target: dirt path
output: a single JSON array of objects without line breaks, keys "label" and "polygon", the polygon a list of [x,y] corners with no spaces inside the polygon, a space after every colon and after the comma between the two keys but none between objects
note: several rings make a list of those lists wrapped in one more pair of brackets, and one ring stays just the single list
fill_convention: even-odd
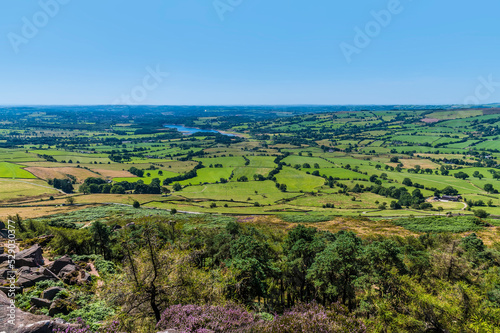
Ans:
[{"label": "dirt path", "polygon": [[[93,263],[89,263],[90,268],[91,268],[89,272],[90,275],[99,278],[100,276],[98,272]],[[97,287],[100,288],[105,284],[103,282],[100,278],[97,282]]]}]

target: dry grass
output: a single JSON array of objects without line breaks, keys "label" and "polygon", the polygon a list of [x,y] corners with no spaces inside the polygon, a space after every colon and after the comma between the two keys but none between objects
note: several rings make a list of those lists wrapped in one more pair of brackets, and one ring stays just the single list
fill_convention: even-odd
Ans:
[{"label": "dry grass", "polygon": [[[331,221],[316,223],[305,223],[304,225],[335,233],[342,230],[347,231],[352,231],[362,238],[377,236],[385,236],[383,237],[397,236],[406,237],[410,236],[419,237],[421,233],[412,232],[401,227],[393,225],[389,220],[381,220],[375,221],[363,219],[337,218]],[[264,226],[284,231],[288,231],[299,224],[287,222],[275,216],[239,216],[237,222],[257,226]],[[488,247],[500,241],[500,227],[491,227],[475,232],[483,241]],[[456,235],[464,237],[472,233],[467,232]]]},{"label": "dry grass", "polygon": [[60,192],[54,189],[49,186],[44,182],[40,180],[8,180],[2,179],[0,182],[0,202],[4,203],[7,202],[14,202],[28,200],[39,199],[43,197],[48,199],[49,196],[54,196],[59,195]]},{"label": "dry grass", "polygon": [[43,167],[29,167],[25,169],[34,174],[36,177],[47,180],[56,178],[61,179],[67,178],[67,175],[71,175],[76,177],[78,182],[83,182],[86,178],[93,177],[99,177],[99,175],[88,170],[82,168],[70,167],[57,167],[53,168]]},{"label": "dry grass", "polygon": [[[314,227],[320,230],[331,231],[329,232],[335,233],[342,230],[347,231],[352,231],[361,237],[376,236],[391,236],[395,235],[404,237],[407,236],[418,236],[418,234],[407,230],[401,227],[396,226],[387,221],[374,221],[366,219],[339,218],[330,221],[315,223],[309,223],[303,224],[309,227]],[[286,222],[275,216],[249,216],[244,217],[239,217],[238,221],[242,223],[256,225],[262,225],[275,228],[286,231],[298,225],[297,223]]]},{"label": "dry grass", "polygon": [[[418,165],[423,169],[429,168],[432,169],[438,169],[440,166],[437,164],[432,162],[432,161],[424,159],[400,159],[400,163],[404,164],[403,165],[403,168],[412,169],[416,166]],[[397,163],[385,163],[390,166],[395,167],[399,164]]]},{"label": "dry grass", "polygon": [[113,170],[97,168],[92,168],[93,171],[98,173],[103,177],[112,179],[113,178],[131,177],[135,177],[134,175],[127,171],[123,170]]},{"label": "dry grass", "polygon": [[78,210],[89,207],[70,206],[58,207],[52,206],[50,207],[16,207],[0,208],[0,220],[6,220],[8,216],[19,214],[23,219],[30,218],[36,218],[56,214],[62,213],[66,213]]},{"label": "dry grass", "polygon": [[[491,246],[495,243],[499,243],[500,241],[500,227],[490,227],[483,230],[475,232],[483,241],[487,246]],[[466,234],[462,235],[465,236]],[[469,234],[471,233],[466,233]]]}]

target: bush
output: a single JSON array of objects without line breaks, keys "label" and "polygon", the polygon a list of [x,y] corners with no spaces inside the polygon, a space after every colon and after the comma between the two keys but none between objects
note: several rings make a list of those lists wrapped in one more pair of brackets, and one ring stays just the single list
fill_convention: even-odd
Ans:
[{"label": "bush", "polygon": [[285,215],[281,217],[284,221],[292,223],[311,223],[324,222],[332,220],[332,217],[328,216],[318,215]]},{"label": "bush", "polygon": [[250,331],[252,332],[271,333],[291,333],[326,332],[343,332],[362,333],[367,332],[365,325],[348,312],[346,308],[338,304],[334,304],[330,310],[322,306],[314,303],[310,304],[299,305],[270,322],[263,322],[256,325],[256,329]]},{"label": "bush", "polygon": [[474,215],[479,218],[487,218],[490,214],[486,212],[486,211],[482,209],[479,209],[474,211]]},{"label": "bush", "polygon": [[158,330],[170,329],[174,328],[183,332],[190,333],[203,333],[209,330],[213,331],[217,333],[222,332],[233,332],[234,330],[249,326],[257,322],[256,318],[242,307],[229,305],[227,306],[219,306],[175,305],[169,307],[162,313],[161,318],[157,325]]},{"label": "bush", "polygon": [[429,233],[437,233],[448,232],[459,233],[463,232],[480,230],[484,227],[479,223],[477,218],[460,216],[454,217],[432,216],[433,217],[417,218],[404,218],[398,219],[393,222],[395,225],[403,227],[411,231]]}]

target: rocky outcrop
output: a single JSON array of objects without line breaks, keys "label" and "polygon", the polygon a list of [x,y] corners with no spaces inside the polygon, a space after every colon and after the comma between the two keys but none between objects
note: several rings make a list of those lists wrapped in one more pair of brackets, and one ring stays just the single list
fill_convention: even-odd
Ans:
[{"label": "rocky outcrop", "polygon": [[47,272],[45,268],[39,268],[23,267],[18,270],[18,276],[17,285],[22,288],[26,288],[34,286],[38,282],[49,280],[57,280]]},{"label": "rocky outcrop", "polygon": [[36,267],[43,266],[44,262],[42,254],[43,251],[39,244],[36,244],[31,247],[16,254],[15,257],[15,266],[19,268],[20,267]]},{"label": "rocky outcrop", "polygon": [[30,299],[31,304],[36,307],[39,308],[50,308],[51,304],[52,306],[52,301],[45,299],[33,297],[33,298]]},{"label": "rocky outcrop", "polygon": [[49,309],[49,315],[51,316],[55,316],[59,314],[67,315],[68,314],[72,311],[76,309],[75,305],[66,300],[60,299],[55,300],[57,301],[52,302],[52,303]]},{"label": "rocky outcrop", "polygon": [[52,300],[56,297],[56,295],[64,289],[60,287],[52,287],[47,289],[42,292],[42,297],[43,299]]},{"label": "rocky outcrop", "polygon": [[72,259],[67,255],[64,256],[56,260],[51,264],[47,267],[47,268],[55,274],[58,275],[62,269],[66,267],[68,265],[74,265],[74,263]]}]

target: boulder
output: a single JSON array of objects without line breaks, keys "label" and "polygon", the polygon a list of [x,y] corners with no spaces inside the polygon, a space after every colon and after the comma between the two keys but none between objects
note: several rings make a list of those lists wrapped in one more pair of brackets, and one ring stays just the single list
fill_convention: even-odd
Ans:
[{"label": "boulder", "polygon": [[52,302],[52,303],[49,309],[49,315],[52,317],[58,314],[68,315],[70,312],[76,309],[76,307],[68,301],[66,300],[60,299],[55,300],[57,301]]},{"label": "boulder", "polygon": [[0,230],[3,229],[7,228],[6,227],[4,222],[0,221]]},{"label": "boulder", "polygon": [[59,287],[52,287],[47,289],[42,292],[42,298],[49,300],[53,300],[56,296],[57,294],[63,290],[63,288]]},{"label": "boulder", "polygon": [[7,254],[0,254],[0,264],[9,260],[9,255]]},{"label": "boulder", "polygon": [[43,261],[42,253],[43,251],[39,244],[35,244],[29,248],[20,252],[15,255],[15,263],[16,267],[21,267],[26,266],[33,267],[42,266],[44,262]]},{"label": "boulder", "polygon": [[8,273],[13,272],[15,273],[15,271],[13,271],[7,268],[3,268],[1,269],[0,270],[0,278],[3,279],[7,279],[8,276],[12,274],[12,273],[10,274]]},{"label": "boulder", "polygon": [[50,276],[43,273],[46,269],[37,270],[33,270],[27,267],[24,267],[19,270],[18,274],[19,274],[17,282],[18,286],[23,288],[27,288],[33,286],[37,283],[42,281],[51,280],[55,280],[55,278]]},{"label": "boulder", "polygon": [[44,235],[46,236],[41,236],[36,239],[38,240],[36,240],[39,245],[42,246],[42,247],[47,245],[55,236],[53,235]]},{"label": "boulder", "polygon": [[64,256],[56,260],[51,264],[47,268],[55,274],[58,275],[62,269],[66,267],[68,265],[74,265],[74,263],[72,259],[67,255]]},{"label": "boulder", "polygon": [[36,307],[41,309],[42,308],[50,308],[52,301],[46,299],[33,297],[30,300],[31,304]]},{"label": "boulder", "polygon": [[0,291],[6,294],[13,292],[17,295],[23,293],[23,288],[19,287],[16,287],[12,288],[9,286],[0,286]]},{"label": "boulder", "polygon": [[63,278],[68,274],[70,274],[76,270],[78,270],[77,269],[76,265],[72,264],[64,266],[58,273],[57,272],[58,277]]}]

